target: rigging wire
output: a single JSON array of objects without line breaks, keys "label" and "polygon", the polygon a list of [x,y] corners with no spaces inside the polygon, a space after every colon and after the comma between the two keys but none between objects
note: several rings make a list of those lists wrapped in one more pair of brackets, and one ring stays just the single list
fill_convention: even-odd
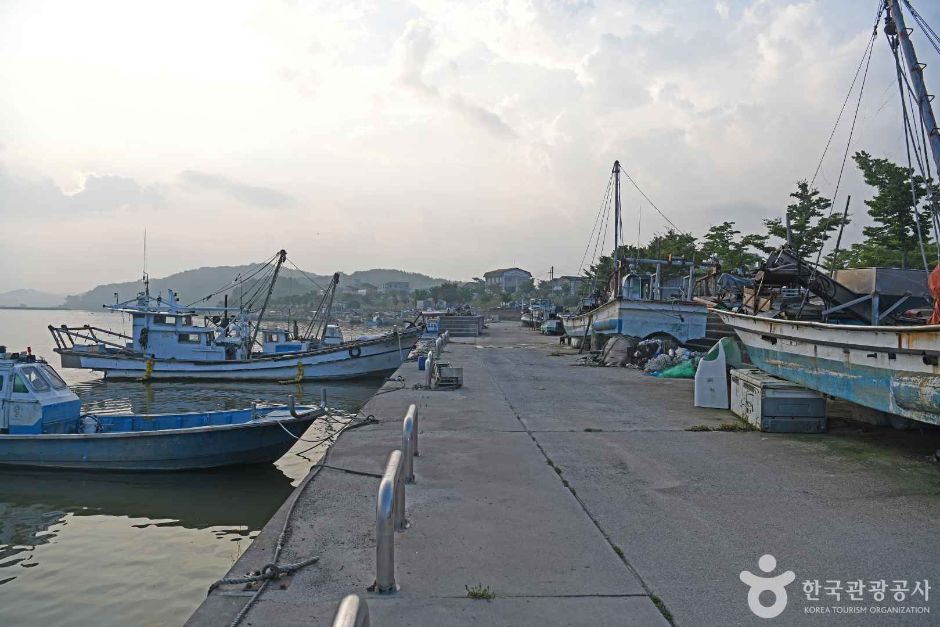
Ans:
[{"label": "rigging wire", "polygon": [[[830,204],[827,220],[831,219],[838,195],[854,133],[866,85],[875,40],[877,36],[877,27],[885,4],[881,1],[879,11],[876,17],[875,24],[871,37],[866,47],[864,72],[863,72],[856,104],[835,188]],[[817,252],[817,256],[808,282],[812,284],[818,271],[822,252],[825,248],[826,234],[824,233]],[[806,290],[801,301],[797,316],[799,318],[806,304],[810,290]]]},{"label": "rigging wire", "polygon": [[598,228],[600,221],[601,215],[606,204],[611,188],[613,181],[613,174],[612,172],[608,179],[607,187],[603,196],[595,217],[595,221],[586,245],[578,270],[578,276],[581,275],[587,257],[587,253],[591,245],[595,238],[595,232]]},{"label": "rigging wire", "polygon": [[298,267],[291,259],[287,258],[286,260],[293,268],[299,272],[321,291],[325,289],[310,276]]},{"label": "rigging wire", "polygon": [[664,220],[679,234],[687,234],[669,219],[647,195],[625,169],[624,170],[621,163],[621,171],[634,187]]},{"label": "rigging wire", "polygon": [[872,35],[870,40],[863,53],[841,107],[819,160],[809,186],[812,189],[819,174],[820,170],[841,120],[848,102],[855,87],[858,78],[867,57],[870,60],[870,53],[877,35],[878,24],[885,5],[884,0],[879,3],[879,8],[874,22]]},{"label": "rigging wire", "polygon": [[908,0],[904,0],[904,3],[907,7],[916,23],[921,27],[921,29],[928,41],[937,53],[940,54],[940,36],[918,12],[914,8]]},{"label": "rigging wire", "polygon": [[217,295],[227,291],[249,280],[271,264],[277,257],[277,253],[270,258],[260,264],[243,277],[239,274],[231,281],[219,289],[200,299],[185,306],[190,307],[197,303],[207,301]]},{"label": "rigging wire", "polygon": [[[891,46],[896,69],[898,90],[901,102],[905,135],[905,142],[907,161],[908,175],[910,179],[913,219],[917,232],[919,247],[925,271],[929,273],[930,269],[928,265],[918,210],[919,201],[917,197],[911,155],[911,139],[915,137],[912,131],[908,111],[908,100],[904,91],[904,80],[902,76],[902,66],[895,46],[891,45],[890,37],[886,34],[889,39],[889,46]],[[915,144],[915,148],[918,152],[918,162],[919,160],[919,145]]]}]

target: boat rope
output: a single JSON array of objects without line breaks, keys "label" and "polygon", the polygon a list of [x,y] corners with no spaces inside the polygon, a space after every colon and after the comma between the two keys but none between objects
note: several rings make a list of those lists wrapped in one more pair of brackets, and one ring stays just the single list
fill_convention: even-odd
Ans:
[{"label": "boat rope", "polygon": [[601,216],[607,206],[609,197],[613,183],[614,176],[612,171],[608,179],[607,187],[603,196],[595,217],[595,220],[582,257],[577,274],[580,276],[585,267],[584,264],[587,258],[587,254],[590,249],[591,244],[595,239],[595,231],[598,231],[598,226],[601,220]]},{"label": "boat rope", "polygon": [[917,210],[919,202],[917,195],[911,156],[911,144],[913,139],[915,143],[915,150],[919,153],[920,147],[916,143],[916,137],[912,131],[912,127],[908,112],[908,102],[904,92],[904,83],[902,67],[896,46],[890,45],[895,63],[898,87],[902,110],[908,173],[910,182],[913,216],[913,220],[917,232],[919,247],[925,271],[929,274],[930,268],[927,260],[926,253],[919,215]]},{"label": "boat rope", "polygon": [[869,49],[873,44],[876,37],[878,24],[882,13],[884,9],[884,2],[881,2],[873,26],[873,35],[861,57],[852,80],[823,151],[818,162],[814,173],[808,188],[812,189],[814,185],[838,127],[840,123],[846,107],[853,92],[858,78],[861,71],[869,54]]},{"label": "boat rope", "polygon": [[292,574],[301,568],[319,562],[320,556],[315,556],[297,563],[279,565],[275,564],[267,564],[258,571],[255,571],[242,577],[226,578],[220,579],[209,586],[209,593],[221,585],[235,585],[253,583],[275,580],[285,575]]},{"label": "boat rope", "polygon": [[[910,127],[905,128],[914,145],[914,153],[920,174],[924,179],[924,183],[927,189],[927,196],[931,201],[931,221],[934,231],[935,240],[940,244],[940,218],[936,205],[937,191],[933,185],[926,133],[922,110],[915,106],[916,95],[907,72],[900,63],[896,48],[888,38],[889,45],[897,63],[902,69],[900,76],[903,80],[907,93],[910,110],[918,112],[920,131],[919,137]],[[940,247],[938,247],[938,263],[940,263]],[[902,107],[905,104],[902,92]],[[904,139],[908,142],[908,134]],[[908,167],[911,168],[910,159]]]},{"label": "boat rope", "polygon": [[200,302],[207,301],[213,297],[228,291],[249,280],[267,267],[277,258],[277,254],[260,264],[243,277],[239,272],[234,279],[223,286],[202,298],[186,305],[186,307],[190,307]]},{"label": "boat rope", "polygon": [[[879,7],[872,33],[865,50],[863,57],[865,63],[855,108],[835,188],[830,204],[827,221],[831,219],[843,177],[844,171],[858,119],[858,115],[862,101],[867,80],[874,44],[878,31],[877,29],[881,14],[884,9],[884,1]],[[811,285],[815,278],[820,266],[820,261],[827,237],[824,232],[817,253],[816,260],[812,268],[808,284]],[[810,292],[807,288],[803,295],[797,315],[797,319],[801,316]]]},{"label": "boat rope", "polygon": [[912,15],[914,20],[920,27],[928,41],[937,53],[940,54],[940,36],[914,8],[908,0],[904,0],[904,3]]},{"label": "boat rope", "polygon": [[354,475],[381,479],[383,476],[382,474],[339,467],[325,464],[315,464],[314,466],[343,472]]},{"label": "boat rope", "polygon": [[[294,572],[305,566],[319,562],[319,555],[292,564],[278,565],[278,561],[288,539],[291,521],[301,496],[322,470],[332,450],[332,444],[324,454],[320,465],[313,468],[294,491],[289,505],[285,515],[283,524],[275,546],[271,562],[259,571],[254,572],[262,573],[266,570],[269,576],[256,580],[260,585],[230,623],[230,627],[237,627],[242,621],[263,593],[269,583],[284,574],[288,574],[287,568],[292,567]],[[370,423],[368,419],[378,422],[371,414],[366,420],[355,423],[348,423],[334,436],[334,442],[344,432]],[[210,586],[209,593],[224,582],[223,580]],[[249,577],[257,576],[249,572]],[[249,581],[244,583],[255,583],[255,581]]]},{"label": "boat rope", "polygon": [[291,266],[320,290],[326,290],[321,285],[310,276],[301,269],[289,258],[285,259]]},{"label": "boat rope", "polygon": [[627,179],[662,218],[679,234],[688,234],[680,228],[667,217],[639,186],[636,182],[625,169],[624,170],[621,163],[621,172],[625,175]]}]

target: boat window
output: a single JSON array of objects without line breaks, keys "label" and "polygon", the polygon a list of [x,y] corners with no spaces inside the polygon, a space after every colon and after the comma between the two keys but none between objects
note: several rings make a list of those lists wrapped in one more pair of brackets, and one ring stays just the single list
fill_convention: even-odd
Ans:
[{"label": "boat window", "polygon": [[188,315],[182,318],[183,322],[184,325],[188,326],[192,326],[192,315]]},{"label": "boat window", "polygon": [[1,393],[4,388],[6,379],[4,376],[0,375],[0,391]]},{"label": "boat window", "polygon": [[13,377],[13,384],[12,391],[15,393],[29,393],[28,389],[23,378],[21,377],[19,373],[15,373]]},{"label": "boat window", "polygon": [[47,365],[43,365],[42,369],[48,380],[54,389],[62,389],[66,387],[66,383],[64,381],[53,368]]},{"label": "boat window", "polygon": [[201,344],[200,335],[196,333],[183,333],[178,335],[178,342],[188,344]]},{"label": "boat window", "polygon": [[34,366],[26,366],[19,371],[28,382],[30,388],[34,391],[41,392],[49,390],[49,385],[41,375],[38,369]]},{"label": "boat window", "polygon": [[270,343],[278,342],[279,338],[277,333],[267,333],[267,339],[266,341]]},{"label": "boat window", "polygon": [[159,314],[154,316],[154,322],[158,324],[164,324],[172,326],[176,326],[177,317],[173,316]]}]

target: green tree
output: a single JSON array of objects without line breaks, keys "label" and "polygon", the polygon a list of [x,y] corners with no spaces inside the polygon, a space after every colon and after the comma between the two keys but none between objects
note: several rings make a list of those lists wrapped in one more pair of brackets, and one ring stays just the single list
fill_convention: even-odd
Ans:
[{"label": "green tree", "polygon": [[[821,196],[816,188],[810,189],[808,181],[802,180],[797,182],[797,191],[789,195],[796,201],[786,207],[786,215],[790,226],[792,250],[802,257],[812,257],[822,248],[830,233],[839,228],[843,222],[842,214],[828,215],[831,204],[830,199]],[[763,220],[769,235],[786,241],[787,237],[786,221],[775,218]]]},{"label": "green tree", "polygon": [[732,269],[754,264],[760,261],[760,257],[750,250],[753,246],[762,250],[767,238],[759,235],[749,235],[742,238],[736,237],[742,233],[736,229],[734,221],[727,221],[711,227],[702,238],[701,252],[704,259],[713,257],[718,259],[724,269]]},{"label": "green tree", "polygon": [[919,208],[920,201],[928,194],[924,178],[914,174],[912,169],[902,167],[886,159],[874,158],[867,152],[859,151],[853,157],[864,177],[865,182],[877,190],[873,197],[865,201],[870,216],[875,224],[863,228],[864,241],[852,247],[850,255],[852,264],[865,265],[883,265],[907,267],[911,254],[919,255],[920,240],[918,236],[918,227],[925,246],[931,242],[931,218],[929,207]]}]

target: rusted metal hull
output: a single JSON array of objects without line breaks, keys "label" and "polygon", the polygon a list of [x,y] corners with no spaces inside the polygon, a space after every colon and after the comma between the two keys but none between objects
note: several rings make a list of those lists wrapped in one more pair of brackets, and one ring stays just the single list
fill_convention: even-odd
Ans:
[{"label": "rusted metal hull", "polygon": [[940,425],[940,326],[886,327],[839,325],[770,319],[715,310],[724,322],[732,327],[745,346],[752,361],[764,371],[820,392],[874,409],[927,423]]}]

